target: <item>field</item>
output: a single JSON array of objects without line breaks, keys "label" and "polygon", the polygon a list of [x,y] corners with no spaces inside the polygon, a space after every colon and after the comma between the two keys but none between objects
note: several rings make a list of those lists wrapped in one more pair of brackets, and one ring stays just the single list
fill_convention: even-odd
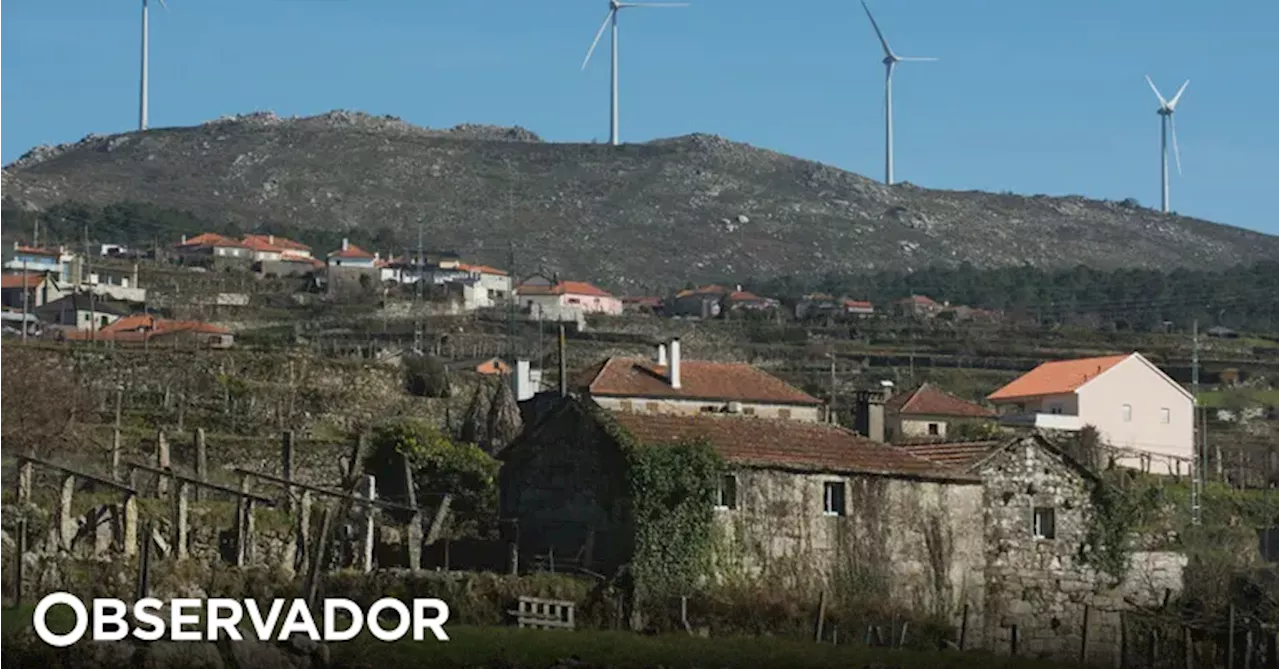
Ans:
[{"label": "field", "polygon": [[[627,632],[597,631],[556,632],[502,627],[447,627],[450,642],[422,641],[381,642],[364,633],[354,641],[331,645],[332,666],[336,669],[482,667],[497,669],[508,667],[597,667],[611,669],[646,669],[659,666],[666,669],[784,667],[806,668],[899,667],[903,669],[981,666],[1008,669],[1049,669],[1066,666],[1036,660],[946,651],[929,652],[870,648],[858,644],[840,645],[809,643],[778,639],[729,637],[708,639],[682,635],[643,636]],[[4,609],[1,617],[5,649],[13,653],[14,635],[29,626],[33,607]],[[57,609],[51,612],[50,626],[55,633],[67,630],[71,622],[64,616],[52,615]]]}]

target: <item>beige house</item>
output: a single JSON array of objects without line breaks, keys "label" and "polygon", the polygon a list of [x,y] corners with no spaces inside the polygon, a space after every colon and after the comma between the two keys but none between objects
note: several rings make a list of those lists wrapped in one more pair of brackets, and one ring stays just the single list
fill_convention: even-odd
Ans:
[{"label": "beige house", "polygon": [[699,415],[721,413],[819,423],[824,417],[824,402],[777,378],[745,363],[724,363],[681,359],[679,338],[658,346],[656,360],[612,357],[588,371],[580,380],[580,391],[608,410],[631,413]]},{"label": "beige house", "polygon": [[993,420],[996,414],[992,409],[963,400],[927,382],[912,389],[895,395],[885,403],[885,436],[890,441],[910,439],[946,439],[949,427],[961,423]]},{"label": "beige house", "polygon": [[1004,423],[1048,430],[1079,431],[1087,425],[1095,428],[1117,465],[1158,473],[1189,473],[1194,457],[1194,396],[1139,353],[1120,355],[1044,363],[988,396],[988,400],[997,407]]}]

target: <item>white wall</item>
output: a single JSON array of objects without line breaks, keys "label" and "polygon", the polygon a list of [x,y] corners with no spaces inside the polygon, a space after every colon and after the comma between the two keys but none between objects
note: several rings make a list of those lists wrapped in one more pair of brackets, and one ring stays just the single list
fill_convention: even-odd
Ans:
[{"label": "white wall", "polygon": [[[593,396],[594,400],[604,408],[615,411],[629,411],[637,413],[675,414],[682,415],[701,415],[704,407],[715,407],[720,410],[726,403],[722,401],[696,400],[687,399],[603,397]],[[753,414],[743,414],[744,419],[757,418],[786,419],[807,422],[819,422],[822,417],[822,408],[818,406],[789,405],[747,402],[741,402],[744,410],[754,410]],[[783,410],[790,415],[782,415]]]},{"label": "white wall", "polygon": [[[1092,380],[1077,390],[1080,417],[1083,423],[1094,426],[1105,443],[1113,447],[1145,451],[1154,455],[1193,459],[1193,401],[1183,389],[1136,357],[1130,357]],[[1167,423],[1162,421],[1162,409],[1168,409],[1169,419]],[[1131,407],[1129,419],[1125,420],[1123,405]]]}]

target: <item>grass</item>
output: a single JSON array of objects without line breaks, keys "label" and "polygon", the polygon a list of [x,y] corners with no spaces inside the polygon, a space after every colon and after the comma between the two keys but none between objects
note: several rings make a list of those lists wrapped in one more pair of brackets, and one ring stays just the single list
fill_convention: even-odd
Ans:
[{"label": "grass", "polygon": [[[428,633],[424,641],[381,642],[364,633],[351,642],[331,644],[332,666],[341,669],[411,666],[420,669],[464,667],[548,667],[572,657],[584,666],[624,669],[716,667],[726,669],[763,667],[838,668],[881,665],[913,669],[979,666],[1012,669],[1048,669],[1065,666],[1036,660],[947,651],[927,652],[864,647],[859,644],[839,645],[810,643],[766,637],[727,637],[708,639],[679,635],[644,636],[628,632],[588,630],[569,632],[497,627],[446,626],[450,641],[438,642]],[[5,609],[0,616],[0,628],[5,639],[29,626],[34,606]],[[59,606],[50,611],[49,627],[59,633],[69,630],[72,622],[69,610]]]},{"label": "grass", "polygon": [[1197,394],[1197,399],[1202,406],[1213,409],[1230,407],[1235,402],[1250,405],[1264,406],[1275,408],[1280,400],[1280,393],[1273,389],[1249,388],[1231,389],[1203,391]]}]

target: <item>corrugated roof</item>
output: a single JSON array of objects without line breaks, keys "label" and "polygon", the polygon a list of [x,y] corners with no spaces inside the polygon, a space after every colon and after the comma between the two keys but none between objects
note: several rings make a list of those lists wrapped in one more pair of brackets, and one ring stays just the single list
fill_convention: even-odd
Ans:
[{"label": "corrugated roof", "polygon": [[961,399],[929,383],[925,382],[912,390],[897,394],[885,403],[885,409],[900,414],[930,415],[962,417],[991,417],[996,414],[993,410]]},{"label": "corrugated roof", "polygon": [[989,395],[987,399],[991,401],[1004,401],[1022,398],[1071,393],[1089,381],[1128,358],[1131,354],[1098,357],[1048,362],[1042,364]]},{"label": "corrugated roof", "polygon": [[668,377],[668,368],[643,359],[615,357],[608,359],[586,383],[588,393],[601,396],[677,398],[727,402],[731,401],[810,405],[821,405],[822,401],[770,374],[744,363],[729,363],[689,360],[681,360],[681,387],[677,389],[671,387]]},{"label": "corrugated roof", "polygon": [[850,473],[968,482],[978,482],[977,477],[944,467],[900,449],[867,439],[843,428],[827,424],[733,416],[686,416],[612,412],[611,417],[641,444],[659,445],[705,438],[729,464],[752,467],[793,469],[804,471]]}]

